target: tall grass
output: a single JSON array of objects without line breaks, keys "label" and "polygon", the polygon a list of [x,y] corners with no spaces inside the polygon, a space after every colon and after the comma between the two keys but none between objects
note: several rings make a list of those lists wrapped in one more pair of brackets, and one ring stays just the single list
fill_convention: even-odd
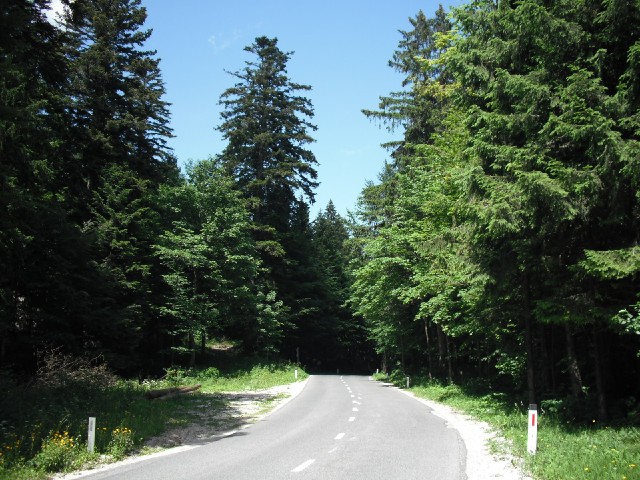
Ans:
[{"label": "tall grass", "polygon": [[[193,421],[193,405],[206,402],[209,409],[223,409],[226,403],[224,399],[210,393],[261,389],[294,382],[294,370],[298,368],[298,381],[306,378],[307,374],[300,368],[287,364],[264,364],[254,359],[238,359],[229,363],[222,372],[212,367],[200,370],[168,369],[164,378],[140,382],[96,374],[95,366],[73,365],[76,370],[62,378],[49,378],[27,386],[14,384],[6,379],[0,379],[0,454],[0,479],[45,479],[48,472],[68,471],[103,460],[105,455],[114,460],[121,458],[140,446],[145,440],[160,434],[168,428],[187,425]],[[202,383],[200,392],[153,401],[147,399],[144,394],[151,389],[190,384]],[[86,442],[89,416],[96,416],[95,454],[88,454]]]},{"label": "tall grass", "polygon": [[412,379],[415,385],[410,390],[418,396],[443,403],[492,425],[507,442],[507,446],[502,444],[493,448],[510,448],[510,452],[521,459],[527,472],[538,480],[568,480],[587,479],[610,480],[640,480],[640,428],[634,425],[603,425],[594,420],[582,424],[566,420],[552,412],[541,409],[539,419],[537,452],[534,456],[527,453],[527,404],[515,401],[502,393],[482,391],[478,389]]}]

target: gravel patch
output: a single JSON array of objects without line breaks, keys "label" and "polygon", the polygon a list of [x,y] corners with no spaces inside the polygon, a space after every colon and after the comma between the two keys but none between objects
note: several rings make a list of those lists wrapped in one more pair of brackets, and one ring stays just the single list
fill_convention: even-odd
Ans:
[{"label": "gravel patch", "polygon": [[489,424],[482,422],[442,404],[417,397],[413,393],[403,390],[399,390],[405,394],[428,406],[434,414],[446,421],[448,426],[458,431],[465,444],[467,452],[466,472],[467,480],[489,480],[493,479],[508,480],[533,480],[530,476],[525,475],[519,467],[520,461],[508,453],[494,454],[489,450],[489,442],[507,442],[499,437]]}]

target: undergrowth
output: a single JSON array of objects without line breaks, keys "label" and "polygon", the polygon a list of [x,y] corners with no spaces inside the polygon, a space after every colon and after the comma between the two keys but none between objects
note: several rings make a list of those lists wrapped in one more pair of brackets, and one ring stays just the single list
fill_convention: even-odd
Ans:
[{"label": "undergrowth", "polygon": [[[90,360],[67,357],[54,352],[54,358],[46,358],[34,382],[27,385],[18,385],[5,375],[0,377],[0,388],[3,393],[0,397],[0,479],[46,479],[51,472],[66,472],[102,462],[118,460],[139,449],[145,440],[158,435],[169,428],[187,425],[194,420],[192,407],[206,401],[209,408],[223,408],[226,404],[223,398],[209,394],[218,392],[256,390],[294,382],[295,370],[298,369],[298,381],[308,377],[303,370],[290,364],[278,363],[262,363],[256,358],[237,358],[219,370],[214,367],[199,369],[168,368],[162,378],[141,381],[120,379],[108,371],[104,365]],[[201,384],[202,388],[194,394],[173,396],[159,400],[148,400],[145,395],[149,390],[181,385]],[[96,417],[95,447],[93,454],[87,451],[88,419],[91,415]]]}]

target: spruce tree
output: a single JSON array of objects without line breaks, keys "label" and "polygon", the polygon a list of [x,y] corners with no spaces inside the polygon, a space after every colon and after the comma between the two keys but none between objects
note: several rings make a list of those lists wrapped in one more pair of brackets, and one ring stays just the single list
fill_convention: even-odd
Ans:
[{"label": "spruce tree", "polygon": [[33,368],[35,351],[46,345],[64,345],[71,350],[82,348],[82,332],[85,325],[93,323],[99,316],[91,303],[91,298],[99,293],[94,288],[101,280],[90,261],[89,245],[81,230],[68,216],[65,207],[68,196],[65,181],[65,140],[68,136],[68,117],[65,109],[64,94],[68,70],[63,55],[63,35],[46,20],[48,2],[19,0],[4,5],[0,17],[0,212],[0,349],[0,365],[13,364],[25,368]]},{"label": "spruce tree", "polygon": [[[292,82],[287,75],[287,63],[293,54],[280,51],[275,38],[259,37],[244,50],[257,58],[247,62],[242,70],[230,74],[239,81],[220,96],[222,122],[218,129],[228,143],[219,158],[249,203],[256,244],[261,253],[264,266],[268,269],[267,281],[283,300],[290,313],[289,323],[294,324],[304,321],[306,308],[300,303],[309,293],[297,290],[305,283],[291,283],[291,278],[304,278],[308,276],[307,257],[296,252],[304,251],[309,240],[308,223],[308,202],[313,202],[317,175],[315,168],[317,161],[307,145],[314,141],[309,132],[317,128],[309,120],[314,116],[311,101],[299,94],[312,87]],[[306,226],[300,231],[302,217],[306,218]]]},{"label": "spruce tree", "polygon": [[77,0],[67,2],[63,23],[68,41],[67,55],[70,66],[69,107],[72,117],[71,161],[68,166],[69,207],[71,214],[94,241],[94,261],[112,284],[109,312],[112,318],[86,330],[102,348],[114,349],[131,356],[145,330],[145,323],[157,313],[158,304],[162,303],[156,292],[163,292],[159,273],[161,269],[152,247],[163,228],[157,205],[157,190],[162,183],[174,181],[177,176],[176,162],[166,145],[170,133],[167,103],[163,99],[164,89],[155,52],[143,48],[152,31],[143,28],[147,13],[139,0]]}]

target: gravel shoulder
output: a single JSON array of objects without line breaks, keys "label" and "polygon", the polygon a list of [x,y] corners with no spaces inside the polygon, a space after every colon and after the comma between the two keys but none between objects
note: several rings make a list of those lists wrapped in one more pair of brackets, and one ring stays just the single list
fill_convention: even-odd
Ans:
[{"label": "gravel shoulder", "polygon": [[489,449],[490,442],[505,442],[496,433],[489,424],[475,419],[457,411],[448,406],[432,401],[420,398],[411,393],[404,390],[399,390],[403,393],[424,404],[431,409],[433,413],[446,421],[448,426],[458,431],[465,444],[467,452],[467,463],[466,468],[467,480],[489,480],[493,479],[508,480],[533,480],[530,476],[525,475],[520,468],[518,459],[506,453],[500,454],[494,454]]}]

